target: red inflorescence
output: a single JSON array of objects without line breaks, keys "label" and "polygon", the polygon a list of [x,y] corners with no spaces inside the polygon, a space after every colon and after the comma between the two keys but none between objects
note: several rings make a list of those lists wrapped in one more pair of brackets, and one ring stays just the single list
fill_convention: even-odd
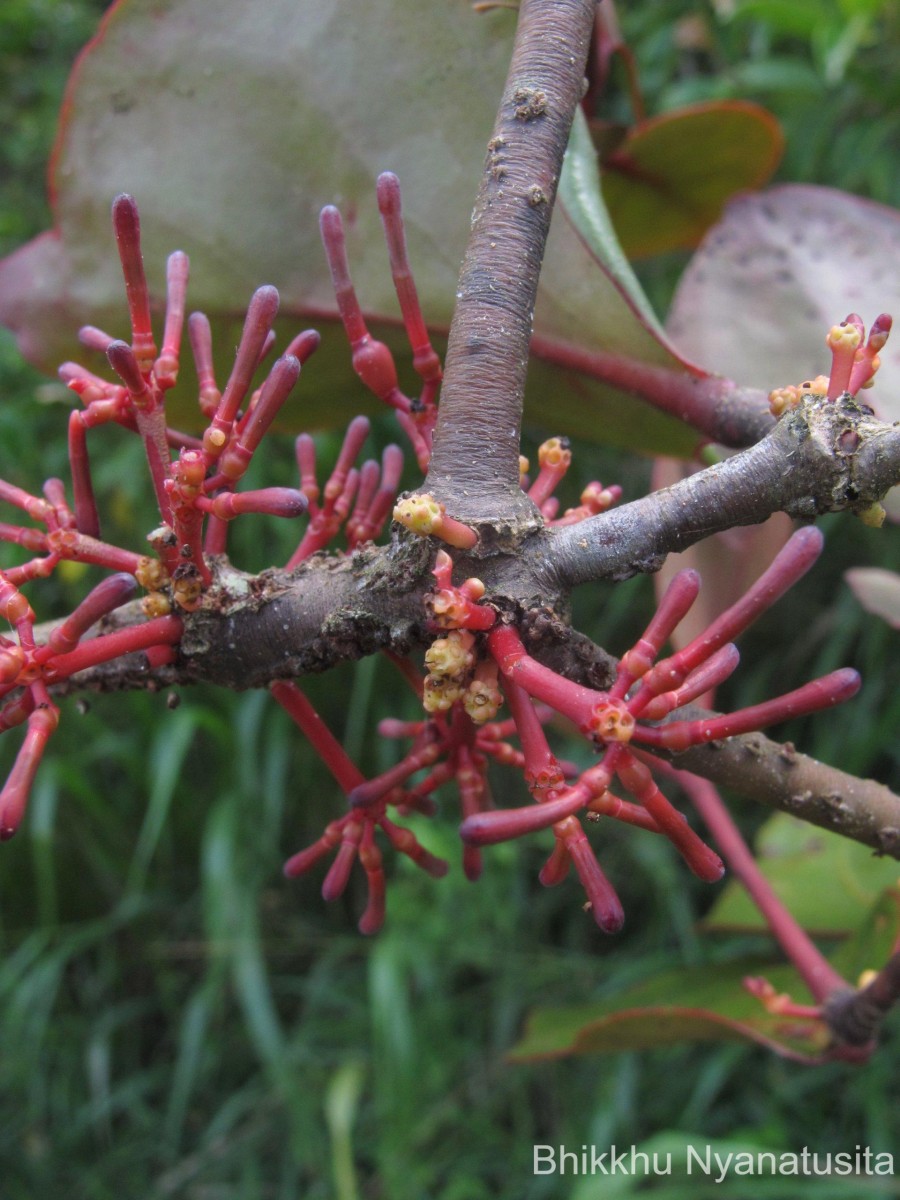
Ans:
[{"label": "red inflorescence", "polygon": [[[301,488],[275,487],[237,490],[258,448],[291,393],[320,336],[310,329],[297,335],[255,389],[254,376],[274,344],[279,298],[275,287],[263,286],[252,295],[232,370],[222,391],[216,382],[210,321],[201,313],[190,314],[187,324],[198,380],[198,408],[206,427],[199,438],[166,426],[165,397],[178,380],[189,271],[188,257],[178,250],[168,259],[166,306],[161,350],[157,353],[135,201],[124,194],[114,201],[111,218],[122,267],[131,326],[130,343],[88,325],[79,332],[82,345],[105,356],[117,378],[111,381],[75,363],[64,363],[59,374],[84,405],[70,414],[68,443],[74,495],[70,508],[61,481],[48,480],[41,498],[0,480],[0,500],[21,510],[38,528],[0,522],[0,540],[22,548],[31,558],[0,571],[0,606],[16,637],[0,636],[0,732],[26,722],[26,737],[0,798],[0,837],[9,837],[19,823],[37,766],[59,716],[48,689],[77,671],[140,650],[154,668],[174,661],[184,625],[178,613],[197,610],[214,581],[216,559],[225,553],[229,522],[246,512],[293,518],[309,512],[310,523],[289,562],[291,568],[331,542],[344,523],[348,551],[379,536],[396,500],[403,463],[399,448],[388,445],[380,461],[354,466],[370,427],[365,417],[353,421],[320,505],[312,438],[304,434],[297,441]],[[140,434],[162,523],[147,536],[155,554],[140,554],[103,542],[88,453],[88,434],[94,427],[112,422]],[[384,176],[378,192],[394,278],[424,392],[419,401],[398,400],[420,455],[429,448],[441,368],[428,340],[407,261],[396,178]],[[120,572],[97,586],[77,609],[42,642],[36,635],[34,613],[19,589],[32,580],[48,576],[63,559]],[[354,366],[381,395],[394,363],[354,322],[352,285],[336,276],[339,306],[353,329]],[[88,630],[132,597],[140,584],[145,622],[87,638]],[[378,875],[370,835],[362,833],[358,851],[375,879]],[[325,211],[323,228],[336,220]]]},{"label": "red inflorescence", "polygon": [[[132,329],[130,344],[89,326],[80,332],[84,346],[104,354],[118,379],[111,382],[73,363],[59,373],[84,404],[68,421],[74,504],[69,507],[61,481],[49,479],[39,497],[0,481],[0,500],[22,511],[34,525],[0,524],[0,538],[32,556],[0,572],[0,612],[15,636],[0,636],[0,731],[25,723],[25,739],[0,797],[0,838],[11,837],[21,819],[31,783],[58,717],[51,686],[80,670],[140,650],[153,668],[175,661],[185,613],[202,606],[226,548],[228,524],[244,512],[310,519],[286,568],[290,570],[333,543],[342,526],[348,553],[379,534],[395,506],[403,462],[398,446],[356,467],[370,428],[365,416],[351,422],[333,470],[320,489],[313,438],[301,433],[295,444],[300,486],[238,490],[254,455],[294,388],[320,337],[311,329],[298,334],[255,389],[253,380],[275,341],[278,292],[263,286],[252,296],[233,368],[223,390],[217,385],[209,321],[197,312],[186,321],[198,379],[198,406],[205,428],[199,438],[170,429],[165,420],[165,397],[178,378],[189,264],[181,251],[169,257],[163,347],[157,354],[141,252],[137,206],[122,195],[113,205],[113,222],[122,265]],[[667,837],[700,879],[719,879],[723,864],[656,786],[652,750],[678,751],[838,703],[859,687],[855,671],[838,671],[780,698],[727,715],[679,716],[677,711],[732,674],[739,658],[732,641],[815,561],[823,539],[813,528],[798,532],[747,594],[683,649],[661,659],[664,645],[696,598],[700,579],[691,571],[677,575],[644,634],[621,659],[613,685],[603,692],[569,680],[536,660],[476,577],[453,583],[454,560],[444,548],[437,551],[434,587],[426,598],[428,626],[436,635],[425,655],[425,674],[409,660],[395,660],[421,698],[427,715],[419,721],[382,721],[382,736],[411,739],[412,746],[396,765],[371,780],[363,777],[294,682],[275,681],[271,693],[311,742],[347,797],[349,810],[284,867],[294,877],[334,852],[322,889],[326,900],[343,894],[355,859],[363,866],[369,896],[359,929],[372,934],[385,918],[385,874],[376,835],[437,878],[448,868],[386,814],[433,813],[433,795],[443,783],[455,782],[462,811],[463,867],[470,880],[481,874],[481,846],[552,827],[555,844],[539,876],[544,885],[558,884],[574,866],[596,923],[607,933],[621,928],[624,913],[578,818],[582,810],[593,823],[608,817]],[[422,391],[412,400],[400,390],[392,353],[368,331],[349,273],[344,227],[335,207],[322,212],[322,235],[354,368],[368,388],[393,408],[424,472],[430,457],[441,371],[421,313],[408,261],[396,176],[384,174],[376,186],[393,279]],[[162,522],[147,538],[157,555],[138,554],[102,541],[87,449],[90,429],[111,422],[139,434]],[[572,455],[565,439],[553,438],[540,447],[538,476],[530,484],[524,459],[522,484],[548,524],[569,524],[602,514],[622,493],[594,481],[561,517],[553,493],[568,469]],[[65,620],[40,637],[22,586],[48,575],[66,558],[112,571]],[[865,386],[873,373],[891,321],[878,317],[865,344],[861,321],[852,316],[828,337],[835,358],[829,392]],[[463,552],[476,550],[478,535],[427,494],[412,493],[394,513],[414,533]],[[586,771],[556,759],[543,728],[556,713],[571,719],[600,754]],[[509,810],[494,809],[486,777],[491,761],[519,769],[536,804]],[[101,623],[141,585],[146,621],[104,631]],[[615,779],[632,796],[626,801],[611,790]],[[511,716],[496,719],[504,701]]]}]

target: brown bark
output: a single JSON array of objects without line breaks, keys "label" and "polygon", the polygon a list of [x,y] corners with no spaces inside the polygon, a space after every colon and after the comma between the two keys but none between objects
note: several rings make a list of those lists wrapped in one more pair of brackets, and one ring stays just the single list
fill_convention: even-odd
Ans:
[{"label": "brown bark", "polygon": [[424,490],[445,502],[451,515],[484,529],[484,536],[493,541],[504,532],[536,528],[540,518],[519,487],[520,424],[537,286],[559,175],[576,104],[582,95],[586,60],[595,11],[594,0],[522,0],[514,52],[497,119],[488,147],[457,293],[457,303],[450,334],[434,450]]}]

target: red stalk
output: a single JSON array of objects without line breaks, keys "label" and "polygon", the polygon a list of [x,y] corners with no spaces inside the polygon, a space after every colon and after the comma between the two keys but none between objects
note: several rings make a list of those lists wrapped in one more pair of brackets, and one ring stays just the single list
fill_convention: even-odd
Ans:
[{"label": "red stalk", "polygon": [[221,394],[217,386],[214,369],[211,330],[208,318],[203,313],[195,312],[188,319],[188,333],[198,379],[199,395],[199,406],[205,418],[210,419],[214,417],[221,399]]},{"label": "red stalk", "polygon": [[760,704],[730,714],[693,721],[676,721],[660,727],[637,726],[634,737],[645,744],[663,747],[678,752],[690,746],[754,731],[796,716],[804,715],[839,704],[855,695],[862,683],[859,674],[853,669],[845,668],[810,682],[791,692]]},{"label": "red stalk", "polygon": [[307,512],[308,502],[303,492],[296,489],[284,487],[270,487],[238,493],[224,492],[211,499],[201,496],[196,499],[195,504],[198,510],[212,514],[221,521],[228,521],[243,513],[258,513],[280,517],[295,518]]},{"label": "red stalk", "polygon": [[92,484],[86,437],[87,428],[83,413],[74,409],[70,414],[68,426],[68,453],[73,486],[74,508],[77,528],[83,533],[96,538],[100,537],[100,521]]},{"label": "red stalk", "polygon": [[0,840],[7,840],[13,836],[20,824],[31,788],[48,740],[58,724],[59,710],[48,702],[45,706],[35,709],[28,717],[28,726],[23,744],[20,748],[13,767],[0,794]]},{"label": "red stalk", "polygon": [[112,211],[113,226],[125,281],[126,295],[132,329],[132,348],[141,371],[149,372],[156,357],[156,348],[152,331],[149,302],[149,294],[143,264],[140,241],[140,222],[138,208],[132,196],[120,193],[113,202]]},{"label": "red stalk", "polygon": [[343,225],[339,211],[333,206],[325,206],[320,215],[320,231],[332,278],[333,287],[338,308],[351,348],[353,368],[362,381],[379,399],[393,407],[408,412],[410,407],[409,401],[399,390],[396,369],[392,354],[385,344],[373,338],[367,328],[350,276]]},{"label": "red stalk", "polygon": [[818,950],[806,933],[785,908],[764,876],[713,784],[689,773],[666,768],[679,782],[704,820],[730,869],[746,889],[764,917],[773,935],[801,974],[815,999],[821,1004],[835,991],[846,988],[847,984]]},{"label": "red stalk", "polygon": [[732,641],[770,607],[800,578],[808,571],[820,554],[824,543],[823,535],[815,526],[807,526],[796,531],[764,572],[738,601],[723,613],[701,634],[679,652],[656,665],[644,679],[644,687],[653,692],[669,690],[673,683],[677,686],[698,666],[726,643]]},{"label": "red stalk", "polygon": [[50,657],[71,652],[89,629],[105,616],[131,599],[137,590],[137,584],[132,575],[123,573],[111,576],[96,585],[65,620],[53,630],[45,646],[39,648],[35,654],[36,661],[43,662]]},{"label": "red stalk", "polygon": [[79,645],[74,650],[49,659],[44,667],[44,676],[49,683],[65,679],[82,670],[133,652],[145,651],[154,646],[162,644],[174,645],[180,641],[183,633],[183,623],[178,616],[171,615],[152,619],[142,624],[95,637]]},{"label": "red stalk", "polygon": [[271,425],[297,381],[302,367],[298,358],[285,356],[276,361],[264,383],[258,399],[241,428],[237,438],[232,440],[224,450],[219,463],[219,469],[230,481],[236,482],[243,476],[261,440]]},{"label": "red stalk", "polygon": [[279,295],[276,288],[266,284],[254,292],[249,303],[234,365],[212,420],[203,437],[204,448],[209,465],[216,463],[226,446],[240,406],[247,394],[279,307]]},{"label": "red stalk", "polygon": [[571,818],[564,823],[560,834],[588,897],[593,918],[602,931],[609,934],[614,934],[620,931],[624,923],[624,912],[616,892],[602,870],[579,822]]},{"label": "red stalk", "polygon": [[377,178],[376,195],[388,249],[392,277],[413,354],[413,367],[426,383],[439,383],[442,374],[440,360],[430,342],[408,258],[402,215],[400,183],[396,175],[385,171]]},{"label": "red stalk", "polygon": [[187,255],[180,251],[174,251],[167,260],[167,300],[162,350],[154,365],[154,375],[160,389],[167,390],[175,386],[178,377],[181,341],[184,322],[186,296],[189,273],[189,261]]},{"label": "red stalk", "polygon": [[295,684],[285,681],[279,681],[270,685],[271,693],[305,735],[345,794],[349,795],[355,788],[365,783],[365,778],[327,727],[306,696]]}]

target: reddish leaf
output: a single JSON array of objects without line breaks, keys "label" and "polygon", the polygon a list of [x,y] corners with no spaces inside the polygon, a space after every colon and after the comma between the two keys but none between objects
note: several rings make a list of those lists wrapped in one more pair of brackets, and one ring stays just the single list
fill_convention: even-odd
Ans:
[{"label": "reddish leaf", "polygon": [[771,1015],[741,984],[745,977],[763,975],[780,991],[788,991],[799,1003],[810,1001],[792,968],[761,963],[757,960],[743,960],[722,965],[688,968],[666,972],[619,995],[569,1008],[541,1008],[530,1014],[523,1038],[509,1054],[513,1061],[640,1049],[689,1041],[752,1041],[790,1058],[817,1059],[825,1048],[827,1035],[820,1024],[806,1019]]},{"label": "reddish leaf", "polygon": [[[804,1061],[820,1061],[830,1039],[822,1021],[770,1013],[741,984],[746,977],[764,977],[778,993],[787,993],[796,1004],[810,1004],[807,990],[794,967],[744,960],[666,971],[619,994],[576,1006],[538,1009],[530,1014],[523,1037],[509,1055],[515,1061],[640,1049],[685,1041],[747,1041],[760,1044],[783,1056]],[[896,885],[882,892],[855,932],[833,955],[834,967],[848,980],[854,983],[865,970],[878,969],[895,950],[900,930],[900,889]]]},{"label": "reddish leaf", "polygon": [[697,245],[707,229],[717,221],[727,200],[740,191],[757,189],[769,181],[783,153],[783,136],[777,120],[759,105],[730,99],[695,105],[640,122],[629,130],[625,138],[603,162],[603,193],[622,246],[631,258]]}]

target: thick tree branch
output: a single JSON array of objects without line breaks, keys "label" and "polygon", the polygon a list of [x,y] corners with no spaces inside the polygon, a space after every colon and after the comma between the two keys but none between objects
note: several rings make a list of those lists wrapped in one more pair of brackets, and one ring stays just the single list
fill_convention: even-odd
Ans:
[{"label": "thick tree branch", "polygon": [[450,512],[464,521],[494,525],[494,537],[504,526],[536,528],[539,517],[518,486],[520,426],[536,292],[559,175],[575,108],[583,92],[584,71],[595,11],[595,0],[522,0],[513,56],[473,212],[471,233],[462,267],[447,354],[438,425],[425,489],[446,503]]},{"label": "thick tree branch", "polygon": [[[673,764],[763,804],[871,847],[877,853],[900,859],[900,798],[884,786],[872,780],[860,779],[800,753],[789,743],[777,743],[758,732],[692,748],[672,757]],[[678,716],[705,716],[702,710],[687,706]]]},{"label": "thick tree branch", "polygon": [[550,532],[549,554],[556,582],[565,589],[595,579],[621,579],[640,572],[656,571],[668,553],[679,551],[713,533],[740,525],[759,523],[778,510],[806,520],[831,510],[867,508],[900,480],[900,426],[890,426],[876,420],[847,395],[835,403],[813,398],[784,418],[755,446],[668,488],[577,525]]}]

